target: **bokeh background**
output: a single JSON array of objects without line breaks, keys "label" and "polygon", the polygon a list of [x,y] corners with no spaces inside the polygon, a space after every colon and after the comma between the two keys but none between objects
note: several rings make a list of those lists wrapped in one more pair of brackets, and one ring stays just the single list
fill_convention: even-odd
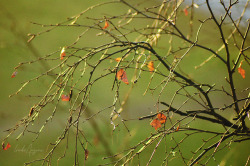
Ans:
[{"label": "bokeh background", "polygon": [[[29,23],[34,22],[44,24],[53,24],[64,21],[67,18],[81,12],[90,6],[104,1],[60,0],[27,1],[19,0],[11,1],[1,0],[0,5],[0,80],[0,136],[1,140],[9,132],[3,132],[13,126],[23,117],[27,115],[30,108],[38,100],[27,97],[30,93],[39,95],[46,90],[48,83],[46,80],[38,81],[24,89],[20,94],[9,98],[9,95],[13,94],[19,89],[23,82],[38,75],[45,68],[42,64],[26,66],[21,68],[15,78],[10,77],[13,72],[15,67],[21,62],[29,61],[57,50],[61,47],[73,41],[82,31],[81,29],[69,30],[65,28],[60,29],[55,32],[37,37],[31,44],[27,44],[28,38],[27,33],[35,33],[41,31],[43,27]],[[63,129],[67,113],[63,112],[63,108],[68,106],[62,104],[60,114],[46,128],[37,141],[32,142],[33,136],[28,134],[16,142],[14,136],[8,140],[11,144],[11,148],[7,151],[0,150],[0,165],[22,165],[22,163],[43,157],[48,150],[48,143],[55,141],[60,132]],[[131,121],[128,125],[131,130],[131,137],[126,131],[125,127],[120,127],[118,131],[112,132],[112,126],[109,121],[103,114],[98,124],[104,138],[111,143],[109,145],[113,154],[134,145],[155,130],[149,125],[149,120],[141,121]],[[188,56],[185,60],[184,71],[188,72],[190,77],[220,84],[225,85],[224,79],[226,72],[217,61],[212,61],[199,70],[195,70],[194,66],[198,65],[205,60],[208,56],[200,56],[206,52],[193,52],[193,56]],[[126,106],[126,113],[129,118],[134,117],[138,117],[149,114],[156,111],[154,104],[156,99],[149,95],[142,96],[145,89],[138,87],[132,94]],[[244,165],[250,153],[249,146],[249,142],[232,145],[230,150],[218,152],[218,162],[216,159],[210,164],[230,165]],[[97,165],[97,163],[105,163],[102,158],[105,154],[105,149],[102,144],[98,143],[98,139],[93,130],[91,125],[87,124],[82,127],[86,130],[85,134],[93,145],[87,145],[90,152],[89,158],[86,162],[86,165]],[[96,86],[95,95],[95,104],[91,105],[91,110],[98,110],[104,107],[108,101],[114,97],[108,93],[104,83]],[[89,13],[92,17],[104,15],[108,15],[127,10],[122,6],[117,5],[115,8],[104,7]],[[58,165],[71,165],[74,158],[74,145],[69,146],[66,158],[59,161]],[[244,81],[239,74],[237,77],[236,84],[240,91],[249,86],[249,68],[246,68],[246,78]],[[93,37],[94,34],[88,34],[80,43],[84,45],[91,45],[100,39]],[[182,145],[187,149],[187,154],[190,148],[199,146],[199,138],[194,138]],[[164,147],[157,149],[157,154],[159,161],[153,160],[151,165],[159,165],[164,157]],[[220,105],[228,102],[228,98],[224,96],[215,96],[214,100]],[[62,155],[65,149],[62,145],[55,154],[55,158]],[[206,126],[206,122],[192,123],[201,127],[213,128],[217,126]],[[170,165],[182,165],[182,161],[177,159]],[[206,12],[201,9],[197,14],[207,16]],[[212,79],[207,76],[216,73],[217,79]],[[223,115],[233,118],[233,114],[224,112]],[[204,36],[204,42],[208,41],[210,36]],[[152,149],[148,148],[145,153],[151,154]],[[214,34],[212,27],[207,32]],[[137,24],[149,24],[152,22],[143,22]],[[147,1],[147,4],[153,4],[158,2],[153,2]],[[184,134],[180,134],[177,138],[181,139]],[[159,46],[163,48],[165,43]],[[171,99],[171,95],[165,97]],[[149,156],[145,155],[146,160]],[[33,165],[38,165],[41,163],[37,163]],[[204,135],[200,137],[208,137]],[[108,118],[110,112],[107,115]]]}]

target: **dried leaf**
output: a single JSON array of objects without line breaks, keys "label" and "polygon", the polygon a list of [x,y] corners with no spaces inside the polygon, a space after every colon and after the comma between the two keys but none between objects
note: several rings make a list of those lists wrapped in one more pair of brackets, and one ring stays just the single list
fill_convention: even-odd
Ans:
[{"label": "dried leaf", "polygon": [[15,71],[14,71],[11,76],[11,78],[14,78],[17,74],[19,72]]},{"label": "dried leaf", "polygon": [[8,150],[11,146],[8,142],[5,148],[4,146],[4,143],[2,143],[2,146],[3,150]]},{"label": "dried leaf", "polygon": [[67,95],[62,94],[61,98],[63,102],[64,101],[70,101],[70,97]]},{"label": "dried leaf", "polygon": [[32,107],[29,113],[29,116],[33,116],[32,115],[34,111],[34,108]]},{"label": "dried leaf", "polygon": [[151,73],[155,70],[153,61],[150,61],[147,66],[150,72]]},{"label": "dried leaf", "polygon": [[243,62],[242,60],[239,66],[238,71],[240,73],[243,78],[244,80],[245,78],[245,70],[241,67]]},{"label": "dried leaf", "polygon": [[158,119],[154,119],[150,124],[151,126],[155,128],[155,130],[156,130],[161,127],[161,123]]},{"label": "dried leaf", "polygon": [[186,17],[187,15],[188,17],[188,12],[187,7],[183,10]]},{"label": "dried leaf", "polygon": [[121,58],[119,57],[115,59],[115,61],[120,62]]},{"label": "dried leaf", "polygon": [[89,152],[86,148],[85,150],[85,160],[87,160],[89,155]]},{"label": "dried leaf", "polygon": [[158,115],[157,113],[157,117],[162,125],[163,124],[165,123],[167,118],[163,113],[159,113]]},{"label": "dried leaf", "polygon": [[127,78],[126,73],[123,69],[121,69],[117,72],[116,76],[118,80],[122,80],[124,83],[128,85],[129,83]]},{"label": "dried leaf", "polygon": [[61,51],[60,57],[62,61],[66,55],[66,54],[65,50],[66,52],[65,47],[63,47]]},{"label": "dried leaf", "polygon": [[105,24],[103,28],[101,29],[105,29],[109,27],[109,24],[107,20],[105,20]]}]

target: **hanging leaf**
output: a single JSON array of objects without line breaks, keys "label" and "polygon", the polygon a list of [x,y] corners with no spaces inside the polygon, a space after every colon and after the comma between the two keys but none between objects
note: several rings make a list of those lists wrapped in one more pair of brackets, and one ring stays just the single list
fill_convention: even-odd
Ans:
[{"label": "hanging leaf", "polygon": [[121,58],[119,57],[115,59],[115,61],[120,62]]},{"label": "hanging leaf", "polygon": [[158,119],[154,119],[150,124],[151,126],[155,128],[155,130],[156,130],[161,127],[161,123]]},{"label": "hanging leaf", "polygon": [[127,78],[126,73],[123,69],[121,69],[117,72],[116,76],[118,80],[122,80],[124,83],[128,85],[129,83]]},{"label": "hanging leaf", "polygon": [[238,71],[241,75],[244,80],[245,78],[245,70],[241,67],[243,62],[242,60],[238,68]]},{"label": "hanging leaf", "polygon": [[15,71],[14,71],[11,76],[11,78],[14,78],[17,74],[19,72]]},{"label": "hanging leaf", "polygon": [[103,28],[101,29],[105,29],[109,27],[109,24],[107,20],[105,20],[105,24]]},{"label": "hanging leaf", "polygon": [[147,66],[150,72],[151,73],[155,70],[153,61],[150,61]]},{"label": "hanging leaf", "polygon": [[187,8],[188,7],[184,8],[184,11],[183,9],[185,16],[188,16],[188,12]]},{"label": "hanging leaf", "polygon": [[66,54],[65,50],[66,52],[65,47],[63,47],[61,51],[60,57],[62,61],[66,55]]},{"label": "hanging leaf", "polygon": [[61,98],[63,102],[64,101],[70,101],[70,97],[67,95],[62,94]]},{"label": "hanging leaf", "polygon": [[32,107],[29,113],[29,116],[33,116],[32,115],[34,111],[34,108]]},{"label": "hanging leaf", "polygon": [[85,160],[87,160],[89,155],[89,152],[86,148],[85,150]]},{"label": "hanging leaf", "polygon": [[163,113],[159,113],[158,115],[157,113],[157,117],[162,125],[163,124],[165,123],[167,118]]},{"label": "hanging leaf", "polygon": [[11,146],[8,142],[5,148],[4,146],[4,143],[2,143],[2,146],[3,150],[8,150]]}]

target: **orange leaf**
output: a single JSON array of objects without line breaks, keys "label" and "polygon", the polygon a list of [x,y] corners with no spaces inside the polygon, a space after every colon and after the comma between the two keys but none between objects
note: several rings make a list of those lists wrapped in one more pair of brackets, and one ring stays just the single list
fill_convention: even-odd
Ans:
[{"label": "orange leaf", "polygon": [[158,119],[154,119],[150,124],[151,126],[155,128],[155,130],[156,130],[161,127],[161,123]]},{"label": "orange leaf", "polygon": [[176,131],[179,131],[180,126],[177,126]]},{"label": "orange leaf", "polygon": [[185,16],[188,16],[188,11],[186,7],[183,11],[184,11]]},{"label": "orange leaf", "polygon": [[70,101],[70,97],[68,95],[64,95],[64,93],[61,97],[62,101]]},{"label": "orange leaf", "polygon": [[238,71],[241,75],[244,79],[245,77],[245,70],[240,67],[239,66]]},{"label": "orange leaf", "polygon": [[4,151],[5,150],[6,150],[10,148],[11,146],[8,142],[5,148],[3,143],[2,146]]},{"label": "orange leaf", "polygon": [[88,158],[89,152],[86,148],[85,150],[85,160],[89,159]]},{"label": "orange leaf", "polygon": [[105,29],[109,27],[109,24],[107,20],[105,20],[105,24],[103,28],[101,29]]},{"label": "orange leaf", "polygon": [[164,114],[160,113],[158,115],[157,113],[157,117],[162,125],[163,124],[165,123],[167,118]]},{"label": "orange leaf", "polygon": [[11,76],[11,78],[13,78],[17,75],[17,71],[14,71]]},{"label": "orange leaf", "polygon": [[122,80],[124,83],[128,85],[129,83],[127,78],[126,73],[123,69],[121,69],[117,72],[116,76],[118,80]]},{"label": "orange leaf", "polygon": [[65,51],[65,47],[63,47],[61,51],[60,57],[62,61],[66,55]]},{"label": "orange leaf", "polygon": [[120,62],[121,58],[119,57],[115,59],[115,61]]},{"label": "orange leaf", "polygon": [[241,75],[243,78],[244,80],[245,76],[245,70],[241,67],[243,62],[242,60],[239,66],[238,71]]},{"label": "orange leaf", "polygon": [[153,61],[150,61],[147,66],[151,74],[153,72],[155,68],[154,69],[154,65]]}]

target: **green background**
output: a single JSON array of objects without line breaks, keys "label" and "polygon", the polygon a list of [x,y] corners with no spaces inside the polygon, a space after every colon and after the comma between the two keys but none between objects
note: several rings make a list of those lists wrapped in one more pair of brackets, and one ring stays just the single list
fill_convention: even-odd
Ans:
[{"label": "green background", "polygon": [[[10,77],[18,63],[35,59],[34,54],[34,49],[37,54],[42,56],[60,49],[63,46],[73,42],[83,30],[77,28],[72,31],[64,28],[55,31],[38,37],[32,41],[32,45],[25,45],[28,38],[27,33],[36,33],[43,30],[40,26],[29,23],[54,24],[63,21],[70,16],[77,14],[90,6],[102,1],[58,0],[50,1],[46,0],[42,1],[25,1],[21,0],[11,1],[2,0],[0,3],[0,64],[1,68],[0,73],[0,88],[1,93],[0,98],[0,136],[1,140],[8,133],[3,131],[15,125],[22,117],[27,116],[31,106],[33,106],[37,100],[26,96],[31,93],[37,95],[46,90],[46,86],[50,80],[43,79],[41,82],[36,82],[25,88],[19,95],[9,98],[9,95],[15,93],[20,87],[22,82],[34,77],[40,72],[45,70],[41,64],[22,67],[15,78]],[[68,114],[64,110],[67,104],[62,103],[58,115],[46,128],[36,141],[32,142],[34,137],[28,134],[16,142],[13,136],[8,140],[11,144],[11,148],[7,151],[0,150],[0,161],[1,165],[22,165],[22,163],[43,157],[49,149],[48,144],[56,140],[63,128]],[[127,125],[130,129],[131,137],[120,123],[118,130],[112,133],[112,127],[108,119],[110,112],[106,114],[98,116],[98,125],[102,132],[102,136],[108,141],[113,153],[119,152],[137,143],[148,136],[155,131],[149,124],[150,120],[138,121],[132,121]],[[199,70],[195,70],[194,66],[198,65],[211,55],[203,51],[194,49],[191,55],[188,55],[183,62],[183,69],[190,77],[202,82],[216,83],[220,85],[225,85],[225,81],[226,71],[219,62],[213,60]],[[157,100],[150,95],[142,96],[145,89],[146,83],[140,82],[132,93],[125,108],[127,117],[132,118],[147,115],[157,110],[153,105]],[[214,161],[213,158],[209,165],[244,165],[250,153],[249,146],[249,142],[233,144],[230,149],[227,148],[217,153]],[[95,97],[90,109],[96,112],[113,100],[113,93],[108,91],[109,81],[95,85],[96,89],[92,91]],[[87,145],[90,152],[86,165],[95,165],[107,162],[101,158],[106,155],[103,147],[100,143],[96,145]],[[128,10],[119,4],[115,8],[103,7],[88,13],[93,17],[100,17],[104,15],[109,15]],[[201,143],[200,137],[207,138],[209,137],[201,134],[195,137],[190,137],[182,146],[184,153],[189,156],[190,149],[196,149]],[[152,165],[160,165],[165,154],[164,149],[173,145],[170,134],[165,140],[167,144],[157,149],[156,156],[152,161]],[[59,165],[72,165],[74,158],[74,142],[73,137],[70,137],[69,149],[67,153],[67,157],[59,161]],[[246,70],[246,79],[243,80],[240,75],[236,76],[235,84],[239,92],[249,86],[249,66]],[[90,33],[79,43],[86,46],[95,44],[100,40],[94,33]],[[92,126],[86,123],[81,127],[85,130],[85,135],[92,144],[96,135],[93,131]],[[154,145],[150,148],[145,150],[141,156],[141,166],[145,164],[152,152]],[[214,100],[218,106],[222,105],[229,102],[228,97],[222,96],[214,96]],[[54,155],[53,165],[56,165],[57,157],[63,155],[65,143],[57,149]],[[206,122],[195,121],[191,125],[213,130],[216,126],[207,126]],[[182,165],[181,159],[177,157],[173,156],[173,161],[168,165]],[[167,99],[171,98],[175,88],[173,85],[170,89],[170,94],[165,94]],[[182,139],[184,135],[183,133],[178,133],[174,135],[178,141]],[[232,119],[235,115],[223,111],[223,115]],[[209,36],[204,36],[200,41],[204,43],[210,40]],[[123,86],[123,95],[125,95],[130,86]],[[216,34],[211,27],[207,30],[210,34]],[[159,48],[166,45],[164,39],[160,43]],[[158,53],[165,53],[167,52],[160,48]],[[185,32],[185,22],[185,17],[182,23]],[[142,79],[146,79],[151,76],[149,74]],[[246,96],[247,92],[244,92],[241,97]],[[42,119],[38,126],[44,124]],[[210,46],[216,48],[216,43]],[[215,129],[218,131],[223,131],[223,129]],[[79,153],[84,157],[83,151]],[[140,25],[147,22],[137,23]],[[174,119],[179,118],[176,115]],[[36,163],[35,165],[40,165],[40,163]],[[128,74],[133,71],[128,71]]]}]

